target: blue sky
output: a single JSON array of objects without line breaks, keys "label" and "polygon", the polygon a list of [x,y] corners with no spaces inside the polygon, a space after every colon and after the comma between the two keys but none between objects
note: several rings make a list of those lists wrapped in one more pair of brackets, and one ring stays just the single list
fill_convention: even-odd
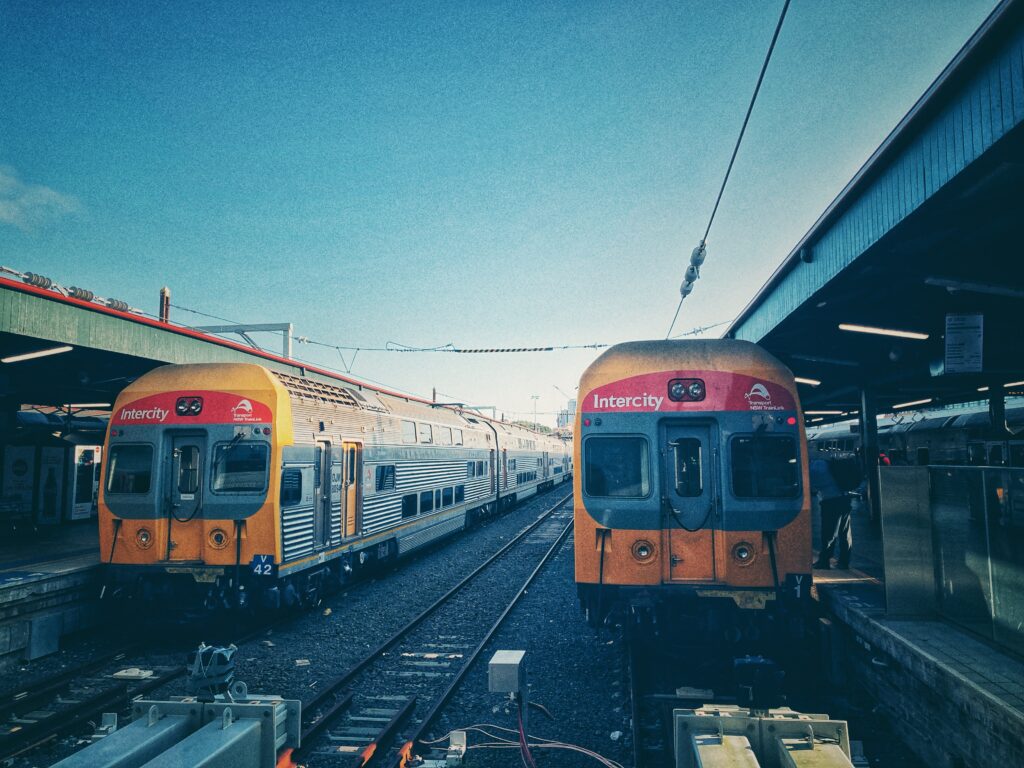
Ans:
[{"label": "blue sky", "polygon": [[[299,335],[346,346],[455,344],[460,347],[580,344],[663,337],[676,305],[683,268],[706,223],[782,2],[390,3],[44,3],[0,1],[0,262],[156,311],[159,287],[170,285],[174,303],[246,323],[293,322]],[[708,262],[679,319],[678,331],[732,319],[990,11],[994,0],[927,0],[903,2],[793,0],[709,241]],[[513,412],[553,412],[597,351],[506,355],[359,353],[352,373],[424,395],[434,387],[449,397]],[[295,354],[331,367],[342,363],[334,350],[300,345]],[[176,310],[173,318],[190,323],[215,322]]]}]

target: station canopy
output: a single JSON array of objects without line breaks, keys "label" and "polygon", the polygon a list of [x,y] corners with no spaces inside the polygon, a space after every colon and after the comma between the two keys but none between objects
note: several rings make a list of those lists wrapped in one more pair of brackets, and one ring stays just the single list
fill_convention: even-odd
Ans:
[{"label": "station canopy", "polygon": [[821,217],[725,334],[758,342],[785,362],[797,377],[820,383],[800,384],[803,407],[834,420],[860,408],[863,388],[873,393],[878,412],[984,399],[992,392],[1024,393],[1024,76],[1024,3],[1002,3]]}]

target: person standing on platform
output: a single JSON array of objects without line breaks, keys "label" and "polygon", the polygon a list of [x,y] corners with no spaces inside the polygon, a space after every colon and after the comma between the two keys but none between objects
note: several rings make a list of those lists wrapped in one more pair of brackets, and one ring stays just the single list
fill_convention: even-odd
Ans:
[{"label": "person standing on platform", "polygon": [[821,546],[817,560],[813,564],[814,569],[829,569],[834,551],[838,561],[837,565],[839,569],[848,569],[852,550],[851,499],[840,482],[835,465],[842,460],[835,459],[829,460],[819,453],[811,462],[809,467],[810,481],[812,493],[819,494],[821,514]]}]

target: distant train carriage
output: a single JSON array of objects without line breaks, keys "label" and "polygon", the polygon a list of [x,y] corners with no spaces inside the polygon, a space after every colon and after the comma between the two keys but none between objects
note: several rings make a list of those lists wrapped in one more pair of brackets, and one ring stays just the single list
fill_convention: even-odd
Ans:
[{"label": "distant train carriage", "polygon": [[805,597],[810,586],[811,542],[810,502],[803,423],[792,373],[758,346],[735,340],[633,342],[614,346],[604,353],[582,374],[575,431],[575,571],[581,605],[590,621],[600,621],[613,607],[632,606],[727,605],[744,609],[761,609],[787,597]]},{"label": "distant train carriage", "polygon": [[476,518],[562,482],[572,474],[564,441],[476,415],[344,381],[336,384],[279,373],[255,364],[166,365],[142,376],[121,393],[114,408],[107,439],[108,459],[99,498],[101,556],[109,565],[109,586],[117,595],[188,608],[273,607],[311,602],[364,565],[402,556],[433,540],[462,531]]}]

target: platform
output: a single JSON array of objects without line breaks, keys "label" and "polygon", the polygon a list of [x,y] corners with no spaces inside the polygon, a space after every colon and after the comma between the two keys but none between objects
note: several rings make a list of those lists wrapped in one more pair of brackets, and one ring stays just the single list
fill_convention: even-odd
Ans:
[{"label": "platform", "polygon": [[901,732],[901,738],[928,765],[1019,765],[1024,755],[1024,661],[944,621],[915,618],[886,617],[884,606],[884,590],[878,580],[855,569],[849,571],[815,572],[816,589],[834,631],[831,641],[836,682],[854,683],[885,708]]},{"label": "platform", "polygon": [[88,628],[95,622],[99,582],[98,534],[95,521],[84,522],[41,530],[32,535],[24,534],[0,543],[0,669],[55,652],[62,636]]}]

